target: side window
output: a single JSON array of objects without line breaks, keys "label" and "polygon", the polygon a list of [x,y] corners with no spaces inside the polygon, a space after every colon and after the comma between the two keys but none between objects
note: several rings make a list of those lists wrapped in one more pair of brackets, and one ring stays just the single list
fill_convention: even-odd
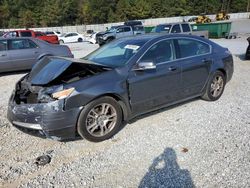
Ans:
[{"label": "side window", "polygon": [[124,27],[124,32],[130,32],[131,31],[130,27]]},{"label": "side window", "polygon": [[24,31],[20,32],[21,37],[32,37],[32,33],[28,31]]},{"label": "side window", "polygon": [[180,51],[180,54],[181,58],[191,57],[192,56],[201,55],[205,54],[210,53],[210,46],[208,44],[198,41],[190,39],[178,39],[178,43]]},{"label": "side window", "polygon": [[159,42],[152,46],[143,56],[140,60],[140,62],[153,62],[156,64],[173,60],[174,58],[174,50],[172,40],[166,40]]},{"label": "side window", "polygon": [[37,43],[36,45],[33,41],[29,40],[28,39],[29,47],[30,48],[38,48]]},{"label": "side window", "polygon": [[52,32],[46,32],[46,34],[51,35],[55,34]]},{"label": "side window", "polygon": [[6,51],[7,49],[7,40],[1,40],[0,43],[0,51]]},{"label": "side window", "polygon": [[17,37],[17,33],[15,32],[8,32],[6,35],[7,38],[12,37]]},{"label": "side window", "polygon": [[117,30],[117,34],[118,33],[124,32],[124,28],[118,28]]},{"label": "side window", "polygon": [[30,40],[24,39],[19,39],[17,40],[10,40],[9,47],[10,50],[16,50],[25,49],[34,48],[34,46],[31,42]]},{"label": "side window", "polygon": [[181,25],[177,24],[173,26],[171,32],[172,33],[180,33],[181,31],[180,26]]},{"label": "side window", "polygon": [[65,37],[69,37],[73,36],[72,33],[68,33],[70,34],[65,35]]},{"label": "side window", "polygon": [[181,23],[183,32],[190,32],[190,28],[189,24],[182,24]]},{"label": "side window", "polygon": [[37,32],[35,33],[36,37],[40,36],[44,36],[43,33]]},{"label": "side window", "polygon": [[76,33],[72,33],[71,36],[78,36],[78,34]]}]

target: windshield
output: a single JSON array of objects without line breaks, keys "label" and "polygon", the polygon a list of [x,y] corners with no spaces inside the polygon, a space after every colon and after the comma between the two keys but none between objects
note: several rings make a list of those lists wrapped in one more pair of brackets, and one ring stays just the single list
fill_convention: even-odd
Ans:
[{"label": "windshield", "polygon": [[171,28],[171,25],[159,25],[155,28],[155,32],[159,33],[164,32],[169,33]]},{"label": "windshield", "polygon": [[117,27],[118,26],[112,26],[111,28],[106,31],[110,32],[115,32]]},{"label": "windshield", "polygon": [[120,39],[105,45],[101,48],[98,49],[92,53],[85,57],[83,59],[91,61],[95,63],[97,63],[107,67],[114,67],[112,68],[124,66],[128,61],[128,60],[136,54],[139,50],[148,40],[149,39],[130,39],[128,40]]}]

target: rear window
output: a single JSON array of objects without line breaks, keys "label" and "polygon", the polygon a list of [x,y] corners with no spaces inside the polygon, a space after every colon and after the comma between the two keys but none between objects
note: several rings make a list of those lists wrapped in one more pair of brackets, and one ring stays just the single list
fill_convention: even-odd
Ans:
[{"label": "rear window", "polygon": [[207,44],[196,40],[188,39],[178,39],[178,41],[180,52],[181,58],[191,57],[193,56],[202,55],[210,53],[210,46]]},{"label": "rear window", "polygon": [[179,24],[177,24],[173,26],[171,33],[181,33],[181,29]]},{"label": "rear window", "polygon": [[46,32],[47,35],[53,35],[55,33],[51,32]]},{"label": "rear window", "polygon": [[40,32],[37,32],[35,33],[36,37],[43,36],[44,36],[44,34]]},{"label": "rear window", "polygon": [[183,32],[190,32],[190,29],[189,24],[182,24],[182,28]]},{"label": "rear window", "polygon": [[142,26],[135,26],[134,29],[136,31],[144,31],[144,27]]},{"label": "rear window", "polygon": [[22,31],[21,33],[20,31],[20,36],[23,37],[32,37],[32,33],[28,31]]},{"label": "rear window", "polygon": [[16,39],[14,40],[10,40],[9,43],[9,49],[11,50],[15,50],[26,49],[35,48],[37,47],[35,43],[27,39]]},{"label": "rear window", "polygon": [[130,27],[125,27],[124,30],[124,32],[128,32],[132,30],[131,29]]}]

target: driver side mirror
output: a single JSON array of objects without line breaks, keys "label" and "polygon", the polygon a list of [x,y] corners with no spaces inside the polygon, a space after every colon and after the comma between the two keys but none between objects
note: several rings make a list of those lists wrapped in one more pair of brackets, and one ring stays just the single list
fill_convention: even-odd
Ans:
[{"label": "driver side mirror", "polygon": [[146,70],[151,70],[156,69],[156,67],[155,63],[150,61],[151,62],[139,62],[133,70],[137,71]]}]

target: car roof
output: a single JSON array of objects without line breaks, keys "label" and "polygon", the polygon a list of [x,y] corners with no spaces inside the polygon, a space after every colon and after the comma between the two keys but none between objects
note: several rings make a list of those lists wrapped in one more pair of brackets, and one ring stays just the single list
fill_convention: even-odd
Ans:
[{"label": "car roof", "polygon": [[180,24],[190,24],[187,22],[173,22],[169,23],[160,24],[157,26],[163,25],[167,25]]},{"label": "car roof", "polygon": [[129,39],[138,40],[148,40],[146,41],[155,40],[153,39],[157,40],[157,39],[159,40],[164,39],[181,38],[181,37],[193,39],[195,40],[199,40],[210,44],[214,44],[211,41],[202,37],[188,34],[176,34],[160,33],[149,33],[147,34],[132,36],[130,36],[121,38],[121,39],[126,40],[131,40]]},{"label": "car roof", "polygon": [[20,39],[26,39],[37,40],[41,41],[40,40],[32,37],[10,37],[4,38],[6,37],[0,37],[0,40],[7,40]]}]

